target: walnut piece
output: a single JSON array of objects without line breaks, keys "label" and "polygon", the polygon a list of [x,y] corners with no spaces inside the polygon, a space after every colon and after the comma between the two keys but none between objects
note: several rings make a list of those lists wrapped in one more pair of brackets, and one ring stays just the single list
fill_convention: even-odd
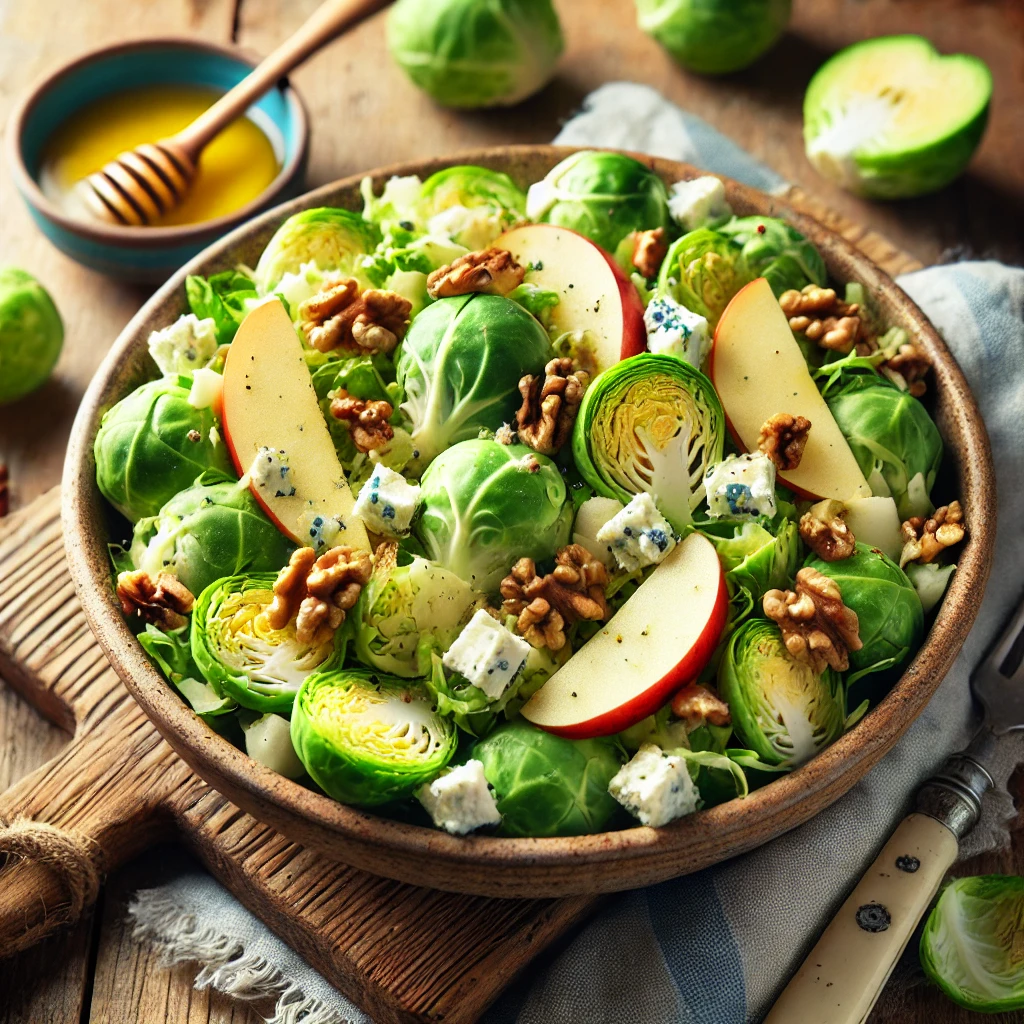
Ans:
[{"label": "walnut piece", "polygon": [[530,374],[520,379],[519,388],[523,401],[516,415],[520,441],[542,454],[553,455],[570,439],[577,414],[589,377],[583,370],[573,372],[573,362],[569,357],[553,358],[546,364],[544,377]]},{"label": "walnut piece", "polygon": [[505,296],[521,284],[526,271],[508,251],[494,247],[485,249],[464,254],[449,264],[431,272],[427,279],[427,292],[433,299],[479,292]]},{"label": "walnut piece", "polygon": [[357,601],[362,588],[370,578],[372,563],[369,553],[355,550],[347,546],[337,546],[317,558],[313,548],[301,548],[294,551],[288,565],[282,569],[273,587],[274,599],[267,611],[268,623],[273,629],[283,629],[294,617],[297,641],[304,644],[324,644],[344,621],[347,612]]},{"label": "walnut piece", "polygon": [[729,706],[710,689],[696,683],[690,683],[677,692],[671,702],[671,709],[674,715],[684,721],[687,731],[690,732],[706,723],[716,726],[725,726],[731,724],[731,714]]},{"label": "walnut piece", "polygon": [[845,504],[835,499],[826,499],[813,505],[804,513],[799,522],[799,533],[806,545],[824,561],[833,562],[848,558],[854,553],[856,538],[843,518],[846,511]]},{"label": "walnut piece", "polygon": [[901,532],[904,542],[900,560],[901,569],[909,562],[930,563],[944,550],[962,541],[966,533],[962,508],[959,501],[954,501],[945,506],[939,507],[928,519],[913,517],[902,523]]},{"label": "walnut piece", "polygon": [[860,650],[863,645],[859,636],[859,622],[856,613],[844,605],[840,589],[836,582],[811,567],[804,567],[796,573],[795,591],[769,590],[763,597],[763,609],[766,616],[779,624],[786,648],[793,657],[809,665],[819,675],[827,666],[842,672],[849,668],[849,652]]},{"label": "walnut piece", "polygon": [[190,591],[174,576],[168,573],[159,573],[155,580],[144,570],[122,571],[117,578],[116,591],[125,615],[130,616],[137,613],[140,617],[166,631],[178,629],[187,624],[186,616],[193,610],[194,598]]},{"label": "walnut piece", "polygon": [[922,397],[927,391],[926,377],[931,368],[931,361],[922,348],[912,341],[899,346],[895,353],[879,366],[879,371],[914,397]]},{"label": "walnut piece", "polygon": [[632,256],[632,263],[645,279],[651,279],[656,276],[668,251],[668,247],[664,228],[660,227],[652,230],[635,232]]},{"label": "walnut piece", "polygon": [[408,328],[412,303],[395,292],[371,289],[360,292],[356,279],[334,276],[325,278],[321,291],[301,304],[298,313],[303,331],[311,346],[321,352],[328,352],[341,346],[357,353],[369,352],[391,353]]},{"label": "walnut piece", "polygon": [[554,651],[560,650],[566,643],[565,629],[574,622],[582,619],[602,621],[610,614],[604,592],[608,582],[607,569],[583,545],[571,544],[557,551],[555,558],[556,564],[553,572],[542,577],[537,575],[533,559],[522,558],[514,565],[510,574],[500,584],[504,613],[517,616],[517,630],[534,648],[547,647]]},{"label": "walnut piece", "polygon": [[382,400],[365,400],[352,396],[344,389],[339,389],[331,401],[330,412],[337,419],[348,423],[353,442],[358,450],[364,453],[384,447],[394,436],[394,431],[388,420],[393,414],[392,404]]},{"label": "walnut piece", "polygon": [[779,298],[779,303],[787,317],[792,330],[803,335],[823,348],[847,354],[859,343],[867,343],[871,333],[858,304],[851,304],[839,299],[834,289],[811,284],[799,291],[792,289],[784,292]]},{"label": "walnut piece", "polygon": [[761,427],[758,445],[759,450],[768,456],[780,471],[791,471],[799,467],[812,423],[804,417],[785,413],[778,413],[769,418]]}]

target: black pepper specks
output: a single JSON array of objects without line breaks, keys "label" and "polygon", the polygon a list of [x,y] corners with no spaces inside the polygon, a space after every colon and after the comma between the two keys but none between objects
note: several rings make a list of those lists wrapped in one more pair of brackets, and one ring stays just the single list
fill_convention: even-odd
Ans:
[{"label": "black pepper specks", "polygon": [[874,903],[869,903],[858,908],[855,916],[857,924],[861,929],[871,933],[877,933],[886,931],[891,923],[891,916],[887,908],[880,904]]},{"label": "black pepper specks", "polygon": [[895,864],[899,870],[908,873],[914,873],[920,868],[920,860],[914,856],[904,855],[896,858]]}]

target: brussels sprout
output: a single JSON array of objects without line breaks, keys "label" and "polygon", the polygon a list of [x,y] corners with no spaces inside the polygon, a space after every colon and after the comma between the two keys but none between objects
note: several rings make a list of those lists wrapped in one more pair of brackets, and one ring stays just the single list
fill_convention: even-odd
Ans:
[{"label": "brussels sprout", "polygon": [[381,673],[351,669],[334,669],[311,674],[303,683],[296,698],[291,721],[291,737],[295,751],[312,779],[330,796],[348,805],[371,806],[410,797],[420,785],[433,779],[450,761],[458,744],[455,726],[433,711],[427,694],[419,684]]},{"label": "brussels sprout", "polygon": [[186,296],[191,311],[199,320],[212,319],[216,327],[218,344],[230,344],[241,322],[249,311],[251,303],[259,298],[254,281],[247,275],[238,271],[232,270],[212,275],[207,279],[199,276],[186,277]]},{"label": "brussels sprout", "polygon": [[255,284],[260,295],[271,294],[285,275],[299,273],[304,263],[315,262],[320,271],[336,271],[360,279],[359,258],[371,252],[380,241],[380,230],[357,213],[344,209],[323,207],[304,211],[290,216],[275,232],[260,257],[255,272]]},{"label": "brussels sprout", "polygon": [[805,563],[833,579],[839,586],[844,604],[857,613],[862,649],[849,653],[851,674],[847,679],[848,685],[863,675],[900,665],[919,647],[923,634],[923,614],[921,601],[905,573],[891,560],[880,551],[857,542],[855,554],[835,563],[812,558]]},{"label": "brussels sprout", "polygon": [[875,376],[872,381],[856,380],[827,397],[828,405],[851,449],[874,495],[894,497],[901,520],[926,515],[932,510],[930,495],[943,455],[943,444],[939,431],[918,399]]},{"label": "brussels sprout", "polygon": [[430,654],[446,652],[481,596],[456,574],[417,556],[409,564],[376,570],[362,592],[352,616],[356,623],[356,655],[365,665],[403,677],[427,676],[431,671]]},{"label": "brussels sprout", "polygon": [[721,696],[730,706],[735,734],[766,763],[794,767],[804,763],[839,737],[844,732],[845,704],[839,679],[829,668],[819,677],[808,665],[789,656],[776,623],[761,619],[752,619],[743,624],[728,641],[718,672],[718,686]]},{"label": "brussels sprout", "polygon": [[526,196],[510,177],[504,173],[472,165],[459,165],[436,172],[423,183],[418,208],[420,217],[431,234],[444,234],[471,250],[485,249],[504,231],[525,217]]},{"label": "brussels sprout", "polygon": [[674,356],[645,353],[623,360],[601,373],[586,390],[573,430],[573,454],[577,466],[587,481],[600,495],[628,503],[635,494],[649,491],[662,513],[677,531],[681,531],[692,521],[692,513],[704,499],[704,476],[709,466],[722,458],[724,439],[724,414],[712,384],[704,374]]},{"label": "brussels sprout", "polygon": [[943,891],[925,923],[919,947],[920,960],[925,973],[955,1003],[969,1010],[984,1013],[1010,1013],[1024,1009],[1024,971],[1021,963],[1020,940],[1024,909],[1024,878],[1004,875],[987,875],[954,879]]},{"label": "brussels sprout", "polygon": [[552,558],[558,548],[568,543],[573,514],[560,471],[551,460],[522,445],[505,445],[492,440],[478,439],[458,443],[437,457],[421,478],[422,514],[413,525],[413,534],[429,558],[460,577],[478,591],[492,594],[516,560],[524,556],[540,561]]},{"label": "brussels sprout", "polygon": [[966,55],[940,56],[925,38],[907,35],[869,39],[841,50],[820,68],[811,81],[804,98],[804,134],[808,158],[821,174],[854,192],[876,198],[893,198],[922,195],[945,186],[965,169],[985,130],[993,85],[991,73],[981,59]]},{"label": "brussels sprout", "polygon": [[688,309],[705,317],[712,328],[716,325],[725,308],[736,293],[753,278],[743,256],[743,248],[738,242],[708,228],[699,228],[678,238],[669,249],[659,271],[657,293],[670,296]]},{"label": "brussels sprout", "polygon": [[400,407],[410,421],[418,465],[425,465],[440,452],[459,441],[477,437],[482,427],[493,431],[512,419],[522,401],[517,385],[525,374],[540,374],[552,354],[550,339],[539,322],[517,303],[497,295],[477,294],[437,300],[414,320],[399,351],[396,364],[397,378],[407,397]]},{"label": "brussels sprout", "polygon": [[530,220],[551,223],[578,231],[612,254],[629,232],[661,228],[671,233],[673,223],[669,213],[667,190],[661,179],[645,165],[623,154],[603,151],[580,151],[559,162],[541,181],[530,186],[527,201],[527,214]]},{"label": "brussels sprout", "polygon": [[393,59],[417,86],[442,105],[466,108],[516,104],[540,89],[549,81],[564,47],[560,23],[550,0],[424,0],[397,0],[389,15],[387,26],[388,46]]},{"label": "brussels sprout", "polygon": [[752,277],[763,277],[767,279],[776,298],[789,289],[799,290],[809,284],[826,285],[827,273],[823,259],[813,244],[792,226],[778,218],[749,216],[733,218],[716,229],[721,234],[734,240],[742,246],[742,256]]},{"label": "brussels sprout", "polygon": [[62,349],[64,333],[61,318],[50,296],[34,277],[21,269],[0,267],[0,404],[13,401],[37,389],[49,378]]},{"label": "brussels sprout", "polygon": [[140,520],[135,526],[130,555],[134,567],[155,575],[162,571],[175,574],[193,594],[199,594],[218,579],[249,573],[275,571],[286,563],[294,546],[273,524],[257,504],[246,485],[226,479],[217,472],[206,472],[190,487],[171,498],[155,516]]},{"label": "brussels sprout", "polygon": [[176,494],[188,487],[206,470],[217,470],[229,476],[234,472],[225,444],[218,431],[219,422],[209,407],[197,409],[189,401],[191,383],[188,378],[175,376],[144,384],[104,414],[94,442],[97,484],[103,496],[131,522],[156,515],[162,506]]},{"label": "brussels sprout", "polygon": [[302,681],[313,671],[327,668],[340,657],[343,647],[344,629],[317,643],[302,643],[297,639],[294,621],[280,629],[272,629],[266,615],[274,598],[273,588],[277,573],[259,573],[246,576],[234,576],[214,582],[199,595],[194,606],[191,627],[191,648],[193,657],[203,676],[217,692],[229,695],[242,706],[264,713],[278,712],[289,713]]},{"label": "brussels sprout", "polygon": [[503,725],[473,746],[471,756],[483,762],[486,779],[494,789],[502,819],[498,834],[519,837],[541,837],[581,835],[603,831],[619,807],[608,791],[608,784],[626,759],[621,747],[613,738],[572,741],[540,730],[519,719]]},{"label": "brussels sprout", "polygon": [[791,0],[636,0],[639,26],[665,47],[679,63],[690,70],[704,74],[721,74],[744,69],[773,46],[785,30],[791,11]]},{"label": "brussels sprout", "polygon": [[560,297],[556,291],[541,288],[533,283],[524,283],[509,293],[508,298],[518,303],[540,321],[546,330],[550,331],[552,310],[560,304]]}]

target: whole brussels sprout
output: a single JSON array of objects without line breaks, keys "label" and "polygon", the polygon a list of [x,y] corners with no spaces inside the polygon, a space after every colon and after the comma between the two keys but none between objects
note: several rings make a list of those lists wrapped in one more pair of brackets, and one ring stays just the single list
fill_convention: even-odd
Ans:
[{"label": "whole brussels sprout", "polygon": [[389,14],[387,26],[388,46],[393,58],[415,84],[441,105],[466,108],[516,104],[540,89],[550,80],[564,45],[560,23],[550,0],[397,0]]},{"label": "whole brussels sprout", "polygon": [[705,496],[704,479],[708,467],[722,458],[726,420],[715,391],[705,374],[672,355],[644,353],[621,361],[599,374],[586,390],[574,427],[573,454],[579,471],[598,494],[627,504],[636,493],[650,492],[660,510],[678,532],[687,526]]},{"label": "whole brussels sprout", "polygon": [[743,743],[766,763],[794,767],[803,764],[839,737],[845,729],[845,701],[838,677],[828,668],[820,677],[806,664],[793,658],[785,648],[778,625],[765,619],[751,619],[740,626],[727,643],[718,672],[718,690],[730,707],[734,731]]},{"label": "whole brussels sprout", "polygon": [[214,582],[199,595],[193,609],[190,639],[192,655],[203,676],[217,692],[231,697],[240,705],[263,713],[278,712],[289,713],[302,681],[315,670],[328,667],[340,654],[339,645],[345,633],[341,630],[321,642],[300,643],[293,620],[280,630],[270,627],[267,614],[274,597],[273,589],[277,573],[258,573],[246,576],[234,576]]},{"label": "whole brussels sprout", "polygon": [[482,427],[493,431],[512,420],[522,401],[517,385],[525,374],[540,374],[552,355],[551,341],[539,322],[516,302],[496,295],[477,294],[437,300],[415,318],[400,348],[396,363],[397,379],[406,396],[401,408],[410,421],[417,466],[424,466],[440,452],[457,442],[477,437]]},{"label": "whole brussels sprout", "polygon": [[664,46],[678,62],[690,70],[705,74],[721,74],[744,69],[774,45],[785,29],[791,13],[791,0],[636,0],[639,26]]},{"label": "whole brussels sprout", "polygon": [[0,404],[13,401],[37,389],[49,378],[62,349],[64,331],[60,316],[50,296],[38,281],[25,271],[11,267],[0,268]]},{"label": "whole brussels sprout", "polygon": [[381,239],[379,229],[359,214],[345,209],[324,207],[308,210],[292,215],[275,232],[260,257],[254,274],[256,288],[260,295],[270,295],[286,274],[299,274],[304,264],[315,263],[320,271],[338,271],[345,275],[360,278],[359,258],[372,252]]},{"label": "whole brussels sprout", "polygon": [[493,787],[502,820],[498,834],[519,837],[541,837],[583,835],[605,830],[619,806],[608,792],[608,785],[626,758],[617,740],[607,738],[572,741],[540,730],[519,719],[500,727],[473,746],[471,756],[482,762],[488,783]]},{"label": "whole brussels sprout", "polygon": [[857,613],[862,649],[849,653],[851,673],[847,680],[848,684],[866,674],[901,665],[919,647],[923,634],[923,611],[921,602],[910,580],[898,566],[880,551],[858,542],[854,555],[840,561],[826,562],[817,558],[809,559],[806,564],[834,580],[839,586],[844,604]]},{"label": "whole brussels sprout", "polygon": [[217,430],[218,422],[210,407],[198,409],[189,403],[190,385],[188,378],[175,376],[145,383],[104,414],[94,442],[97,485],[106,499],[132,522],[156,515],[164,504],[179,492],[189,487],[205,470],[218,470],[229,476],[233,470],[226,446]]},{"label": "whole brussels sprout", "polygon": [[422,513],[411,530],[429,558],[460,577],[478,591],[491,594],[520,557],[541,561],[553,558],[556,550],[569,542],[573,513],[561,473],[551,460],[522,445],[505,445],[492,440],[480,439],[457,443],[435,459],[421,478]]},{"label": "whole brussels sprout", "polygon": [[163,571],[175,574],[193,594],[199,594],[218,579],[250,573],[276,571],[287,562],[294,546],[273,524],[257,504],[246,485],[211,471],[202,475],[194,485],[172,497],[155,516],[142,519],[135,526],[130,553],[132,564],[154,576]]},{"label": "whole brussels sprout", "polygon": [[613,254],[622,240],[630,232],[662,228],[671,234],[673,222],[669,213],[667,188],[657,174],[633,158],[620,153],[604,151],[580,151],[569,156],[558,164],[540,181],[530,186],[527,197],[527,214],[530,220],[550,223],[571,229],[585,236]]},{"label": "whole brussels sprout", "polygon": [[743,247],[736,241],[710,228],[699,228],[682,236],[671,245],[659,271],[656,293],[670,296],[688,309],[705,317],[711,327],[715,326],[730,301],[744,285],[753,279],[743,255]]},{"label": "whole brussels sprout", "polygon": [[314,673],[305,679],[295,700],[291,723],[291,738],[296,753],[313,780],[330,796],[346,804],[369,807],[410,797],[420,785],[433,779],[450,761],[457,746],[457,731],[451,723],[433,712],[428,695],[418,683],[379,673],[363,670],[338,668]]},{"label": "whole brussels sprout", "polygon": [[823,259],[813,244],[794,228],[780,218],[749,216],[733,218],[716,229],[719,233],[738,242],[742,247],[742,255],[751,277],[763,277],[767,279],[776,298],[789,289],[800,290],[809,284],[826,285],[827,273]]}]

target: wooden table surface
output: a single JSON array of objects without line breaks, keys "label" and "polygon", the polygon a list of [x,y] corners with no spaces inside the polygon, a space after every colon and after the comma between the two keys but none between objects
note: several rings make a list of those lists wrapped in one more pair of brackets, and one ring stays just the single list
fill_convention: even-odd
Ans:
[{"label": "wooden table surface", "polygon": [[[555,83],[514,111],[471,113],[444,111],[416,92],[387,58],[380,15],[320,54],[292,77],[312,115],[311,186],[382,164],[489,144],[548,141],[589,91],[604,82],[626,79],[646,82],[723,130],[790,180],[819,196],[837,211],[888,236],[898,246],[926,263],[961,253],[1024,264],[1024,3],[1019,0],[795,0],[791,30],[770,57],[740,74],[714,81],[686,74],[636,28],[632,0],[556,0],[568,46]],[[987,60],[996,82],[989,130],[968,175],[935,196],[883,206],[846,195],[819,178],[803,157],[800,108],[806,82],[828,53],[858,39],[899,31],[924,33],[944,52],[969,51]],[[258,1014],[214,994],[193,992],[191,969],[166,970],[130,940],[123,921],[128,894],[152,880],[158,851],[110,878],[95,912],[73,931],[0,965],[0,1024],[190,1024],[258,1021]],[[0,410],[0,459],[10,466],[12,507],[23,505],[59,480],[67,434],[80,396],[103,354],[148,293],[101,278],[63,257],[34,229],[5,168],[0,169],[0,263],[20,265],[38,276],[52,292],[67,325],[65,350],[53,380],[36,395]],[[315,0],[0,0],[0,122],[27,84],[87,49],[132,37],[180,34],[236,44],[264,54],[313,11]],[[0,790],[57,753],[66,738],[0,684]],[[912,950],[904,958],[871,1019],[872,1024],[945,1024],[1020,1020],[1012,1014],[986,1018],[960,1011],[924,983]],[[1013,849],[960,866],[957,873],[997,871],[1024,874],[1024,815],[1016,820]]]}]

